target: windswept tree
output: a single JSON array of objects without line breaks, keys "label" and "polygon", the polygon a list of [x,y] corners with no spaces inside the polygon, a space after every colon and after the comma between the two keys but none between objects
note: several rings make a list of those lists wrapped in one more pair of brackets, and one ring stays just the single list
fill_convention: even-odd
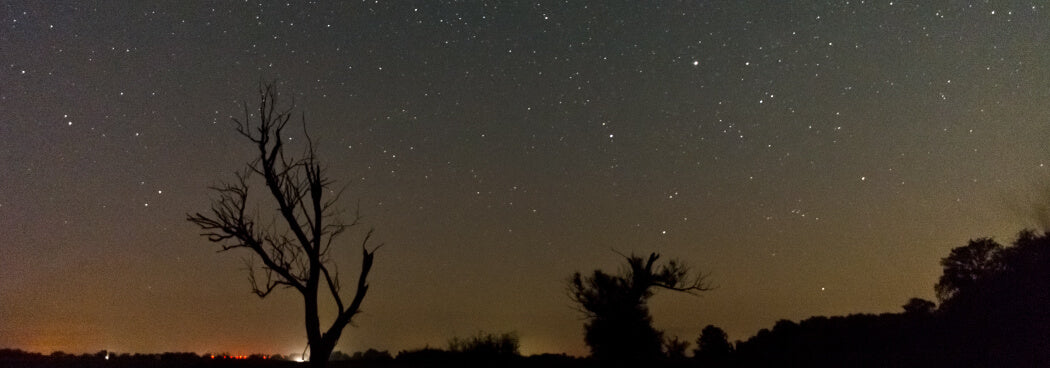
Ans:
[{"label": "windswept tree", "polygon": [[592,356],[606,366],[644,366],[662,359],[663,333],[653,327],[650,313],[647,307],[647,302],[659,288],[692,294],[709,290],[702,275],[690,276],[689,268],[674,259],[657,267],[658,254],[652,253],[647,259],[635,255],[624,256],[627,265],[617,276],[598,270],[585,277],[577,271],[569,281],[569,293],[588,320],[585,325],[585,340],[592,352]]},{"label": "windswept tree", "polygon": [[[366,279],[373,265],[374,253],[379,246],[369,249],[372,230],[368,230],[361,241],[362,259],[355,292],[350,299],[344,299],[337,267],[333,259],[332,249],[339,244],[338,237],[359,224],[360,215],[355,214],[352,221],[344,222],[339,219],[335,205],[342,192],[331,189],[333,184],[319,160],[313,142],[305,131],[305,117],[303,122],[306,146],[301,158],[286,152],[284,131],[292,117],[293,105],[280,106],[274,84],[260,86],[258,111],[254,117],[245,103],[243,120],[235,119],[236,131],[254,146],[257,156],[235,175],[235,180],[212,187],[216,195],[208,211],[188,215],[188,220],[201,228],[204,236],[221,247],[221,251],[244,249],[250,252],[248,263],[249,278],[253,292],[263,299],[278,287],[296,290],[303,298],[305,323],[312,367],[324,367],[344,329],[358,312],[369,287]],[[338,313],[326,327],[322,325],[319,314],[321,296],[334,302]],[[275,209],[276,213],[266,216],[257,211],[259,207]],[[265,188],[262,195],[248,187],[260,184]]]}]

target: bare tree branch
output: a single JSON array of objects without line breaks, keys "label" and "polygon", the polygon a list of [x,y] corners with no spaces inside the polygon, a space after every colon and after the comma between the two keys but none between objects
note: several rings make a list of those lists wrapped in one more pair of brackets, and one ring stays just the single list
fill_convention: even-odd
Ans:
[{"label": "bare tree branch", "polygon": [[[329,253],[337,244],[336,239],[351,227],[358,225],[361,218],[359,205],[350,224],[339,222],[336,204],[346,187],[336,192],[328,188],[332,183],[318,158],[315,143],[305,128],[305,114],[301,114],[306,145],[305,153],[298,158],[285,152],[286,144],[283,132],[291,118],[294,103],[280,108],[277,91],[272,83],[259,86],[259,106],[255,117],[244,103],[244,118],[233,120],[237,133],[251,142],[257,152],[256,158],[248,162],[244,170],[235,173],[235,181],[211,187],[216,195],[209,210],[187,215],[187,219],[201,228],[201,235],[219,246],[221,252],[246,247],[253,256],[247,260],[249,282],[255,295],[265,297],[281,286],[295,289],[304,299],[307,336],[312,362],[320,366],[326,362],[342,331],[359,311],[368,289],[367,277],[372,268],[375,253],[382,245],[369,250],[368,243],[374,231],[368,230],[361,244],[363,254],[357,288],[349,305],[345,305],[341,292],[338,267]],[[334,300],[339,312],[328,328],[322,332],[319,317],[319,293],[328,292]],[[262,203],[265,199],[274,205],[275,215],[271,217],[248,213],[249,200]],[[249,184],[253,179],[262,183],[269,195],[264,198],[255,198],[249,190]],[[253,263],[256,257],[263,263],[260,267]]]}]

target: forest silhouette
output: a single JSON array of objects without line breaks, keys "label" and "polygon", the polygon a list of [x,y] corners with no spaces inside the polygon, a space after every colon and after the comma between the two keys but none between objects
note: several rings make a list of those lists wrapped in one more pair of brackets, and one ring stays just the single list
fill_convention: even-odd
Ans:
[{"label": "forest silhouette", "polygon": [[[606,284],[605,293],[643,290],[627,303],[635,313],[604,315],[625,319],[608,323],[629,325],[636,329],[604,329],[601,338],[591,335],[597,319],[584,322],[593,356],[583,357],[550,354],[521,356],[516,333],[480,333],[472,337],[450,339],[447,348],[425,348],[394,353],[374,350],[354,353],[333,352],[328,363],[332,367],[763,367],[797,366],[802,367],[1040,367],[1050,360],[1050,238],[1050,234],[1025,230],[1008,246],[985,237],[953,249],[941,262],[943,273],[935,287],[940,304],[917,298],[908,299],[899,313],[816,316],[798,322],[783,320],[743,341],[729,342],[724,330],[710,324],[698,332],[695,345],[667,336],[653,327],[644,304],[653,282],[664,281],[674,289],[703,290],[702,278],[684,284],[686,269],[677,263],[655,267],[656,254],[647,259],[626,255],[627,266],[617,275],[596,270],[589,278],[575,273],[569,280],[571,295],[593,318],[595,313],[584,305],[590,285]],[[47,355],[7,349],[0,351],[0,367],[287,367],[302,366],[286,357],[258,355],[236,357],[219,354],[170,353],[149,355],[102,352],[94,354],[74,355],[57,352]],[[636,345],[616,345],[619,350],[611,357],[602,344],[636,341]],[[616,334],[634,334],[639,327],[646,332],[642,337]],[[660,350],[654,353],[652,338],[659,338]],[[638,276],[641,281],[637,284],[625,278]],[[690,344],[696,347],[687,355],[686,351]]]}]

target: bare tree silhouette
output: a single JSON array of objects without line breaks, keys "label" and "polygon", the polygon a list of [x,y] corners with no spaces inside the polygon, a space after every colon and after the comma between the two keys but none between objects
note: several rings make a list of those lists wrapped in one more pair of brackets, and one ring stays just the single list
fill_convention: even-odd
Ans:
[{"label": "bare tree silhouette", "polygon": [[[245,103],[243,120],[233,119],[238,133],[250,141],[258,149],[258,156],[236,175],[236,181],[211,187],[218,195],[207,212],[188,215],[188,220],[199,226],[209,241],[219,244],[222,251],[243,248],[251,251],[254,257],[248,258],[249,278],[254,293],[263,299],[279,286],[293,289],[302,295],[305,308],[305,323],[312,367],[325,366],[343,330],[358,312],[369,287],[366,279],[373,265],[374,253],[382,244],[369,250],[368,245],[373,230],[369,229],[361,242],[362,262],[355,292],[348,304],[343,300],[337,267],[331,258],[331,251],[337,237],[350,228],[359,225],[359,212],[350,223],[339,222],[334,205],[342,192],[331,190],[332,184],[318,158],[313,142],[307,133],[305,157],[298,158],[286,154],[282,132],[290,120],[294,106],[279,107],[274,84],[260,85],[257,124],[250,123],[253,117]],[[260,176],[269,194],[268,200],[276,207],[277,214],[271,218],[249,213],[249,183],[256,176]],[[336,305],[338,313],[328,327],[323,329],[319,316],[319,295],[329,294]],[[257,257],[263,266],[255,266],[252,260]]]},{"label": "bare tree silhouette", "polygon": [[591,276],[584,277],[578,272],[573,275],[569,283],[570,295],[589,321],[585,325],[585,341],[590,346],[593,357],[607,366],[644,366],[662,358],[663,334],[652,326],[652,320],[646,304],[648,299],[653,296],[657,288],[688,293],[694,293],[709,290],[702,275],[690,277],[688,267],[674,259],[657,268],[655,264],[659,257],[658,253],[651,253],[647,259],[635,255],[625,256],[627,267],[618,275],[611,275],[596,269]]}]

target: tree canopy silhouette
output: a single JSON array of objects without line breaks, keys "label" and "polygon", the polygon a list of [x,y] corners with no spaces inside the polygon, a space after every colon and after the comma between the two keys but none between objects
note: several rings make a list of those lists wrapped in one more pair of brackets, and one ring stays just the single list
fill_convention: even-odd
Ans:
[{"label": "tree canopy silhouette", "polygon": [[942,302],[949,300],[959,292],[973,287],[984,277],[994,272],[997,267],[997,253],[1002,250],[1002,246],[990,238],[971,239],[966,246],[953,248],[948,257],[942,258],[943,273],[935,287],[938,299]]},{"label": "tree canopy silhouette", "polygon": [[[1039,366],[1050,360],[1050,300],[1050,233],[1039,234],[1027,230],[1021,232],[1011,246],[1004,247],[989,239],[972,240],[968,245],[954,249],[944,261],[944,274],[937,286],[939,294],[944,283],[951,286],[952,293],[941,305],[940,311],[949,330],[946,334],[951,344],[963,352],[958,359],[984,366]],[[958,262],[959,257],[970,262]],[[970,270],[959,273],[959,269]]]},{"label": "tree canopy silhouette", "polygon": [[[218,198],[212,200],[210,211],[188,215],[188,220],[199,226],[209,241],[219,244],[222,251],[245,248],[253,255],[248,261],[248,273],[253,292],[260,297],[265,297],[278,287],[293,289],[302,296],[305,308],[305,324],[312,366],[320,367],[326,364],[343,330],[358,312],[369,287],[366,279],[373,265],[374,253],[380,246],[367,248],[373,231],[369,229],[361,241],[362,259],[355,292],[348,302],[343,298],[337,266],[333,261],[331,251],[337,244],[336,239],[350,228],[359,225],[360,216],[356,214],[351,222],[345,223],[338,220],[335,205],[342,191],[332,191],[333,181],[329,179],[317,156],[313,142],[305,131],[305,117],[303,122],[307,145],[302,158],[286,153],[285,138],[282,134],[292,116],[293,106],[279,107],[277,91],[272,83],[259,88],[260,100],[256,117],[252,115],[245,103],[243,120],[235,119],[236,131],[255,147],[258,156],[235,174],[236,180],[212,187]],[[337,314],[327,327],[322,327],[319,315],[319,295],[328,295],[335,303]],[[252,209],[264,201],[277,210],[275,216],[262,216]],[[268,195],[258,199],[249,189],[250,183],[262,181]],[[256,258],[262,262],[261,267],[252,263]]]},{"label": "tree canopy silhouette", "polygon": [[697,346],[693,353],[694,358],[702,367],[720,367],[728,365],[733,353],[734,349],[733,345],[729,342],[727,333],[719,327],[712,325],[708,325],[702,329],[696,343]]},{"label": "tree canopy silhouette", "polygon": [[694,293],[709,290],[702,275],[690,276],[689,268],[674,259],[657,267],[656,262],[660,256],[653,252],[647,259],[633,255],[624,257],[628,266],[622,269],[619,275],[614,275],[598,270],[585,277],[577,271],[569,281],[569,290],[572,298],[580,307],[588,321],[585,325],[585,340],[591,350],[593,357],[606,365],[639,366],[658,361],[662,356],[663,333],[652,326],[652,319],[646,304],[658,288],[688,293]]},{"label": "tree canopy silhouette", "polygon": [[932,315],[936,309],[936,305],[934,302],[920,298],[912,297],[907,303],[902,306],[906,314],[921,315]]}]

